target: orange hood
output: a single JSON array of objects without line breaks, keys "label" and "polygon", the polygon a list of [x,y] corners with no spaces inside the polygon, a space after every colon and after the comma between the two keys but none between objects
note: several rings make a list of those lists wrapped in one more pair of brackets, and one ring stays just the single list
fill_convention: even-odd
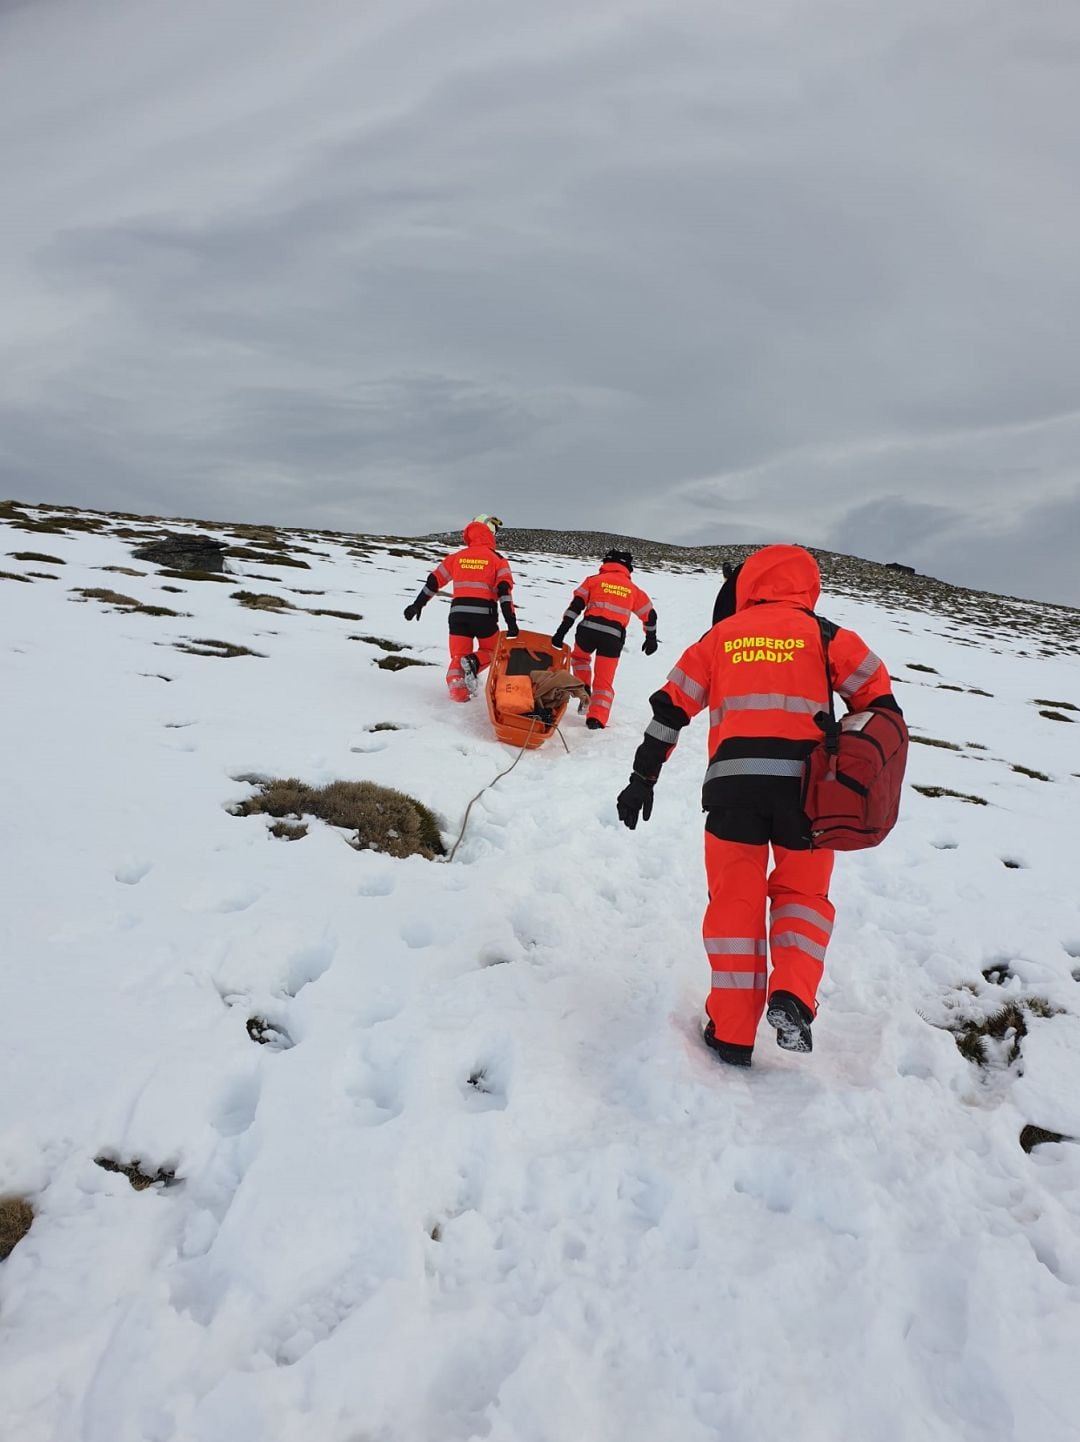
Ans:
[{"label": "orange hood", "polygon": [[487,524],[481,522],[473,521],[466,526],[463,533],[463,538],[466,546],[487,548],[493,550],[495,546],[495,534]]},{"label": "orange hood", "polygon": [[782,602],[813,610],[820,595],[820,573],[816,562],[810,553],[798,546],[777,544],[764,547],[748,557],[740,569],[736,584],[737,612],[762,602]]}]

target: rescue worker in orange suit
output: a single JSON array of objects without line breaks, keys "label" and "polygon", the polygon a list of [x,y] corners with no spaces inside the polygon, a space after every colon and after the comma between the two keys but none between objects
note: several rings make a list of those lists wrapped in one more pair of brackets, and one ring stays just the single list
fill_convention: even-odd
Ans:
[{"label": "rescue worker in orange suit", "polygon": [[[709,899],[702,931],[712,975],[703,1040],[729,1065],[749,1066],[762,1011],[783,1049],[809,1053],[817,993],[835,914],[828,892],[835,853],[812,849],[807,819],[800,803],[805,759],[823,735],[814,717],[829,710],[824,649],[814,608],[821,590],[818,566],[809,552],[791,545],[770,545],[751,554],[718,597],[719,619],[705,635],[685,651],[663,687],[650,698],[654,716],[635,755],[632,778],[617,800],[620,819],[632,830],[651,815],[654,785],[682,730],[701,710],[709,713],[709,760],[702,797]],[[851,710],[882,707],[898,711],[885,666],[855,632],[840,627],[828,645],[831,685]]]},{"label": "rescue worker in orange suit", "polygon": [[654,654],[658,645],[656,634],[657,615],[650,599],[632,580],[633,559],[629,552],[612,549],[605,554],[599,572],[589,577],[577,588],[558,628],[551,638],[553,646],[562,646],[567,632],[582,615],[575,637],[571,661],[573,675],[592,690],[585,724],[591,729],[602,729],[607,724],[614,698],[614,678],[626,637],[626,626],[633,614],[643,623],[645,637],[642,648],[646,655]]},{"label": "rescue worker in orange suit", "polygon": [[454,702],[468,702],[476,689],[477,677],[492,661],[498,634],[498,607],[502,612],[509,637],[517,637],[518,627],[512,599],[513,579],[508,560],[495,550],[497,532],[502,523],[496,516],[480,515],[466,526],[463,537],[465,546],[442,561],[429,575],[417,598],[404,611],[405,619],[417,621],[429,600],[446,584],[453,585],[449,616],[449,641],[450,663],[445,677],[450,697]]}]

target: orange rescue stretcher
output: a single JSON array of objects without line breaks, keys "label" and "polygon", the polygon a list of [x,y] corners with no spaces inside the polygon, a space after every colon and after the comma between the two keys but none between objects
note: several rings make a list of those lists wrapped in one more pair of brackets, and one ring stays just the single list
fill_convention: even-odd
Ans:
[{"label": "orange rescue stretcher", "polygon": [[561,671],[570,669],[570,649],[568,645],[553,646],[549,635],[522,629],[513,640],[504,632],[500,634],[487,676],[486,693],[489,714],[498,739],[509,744],[534,750],[553,734],[566,711],[566,700],[552,712],[553,721],[549,724],[526,715],[536,706],[529,674],[538,671]]}]

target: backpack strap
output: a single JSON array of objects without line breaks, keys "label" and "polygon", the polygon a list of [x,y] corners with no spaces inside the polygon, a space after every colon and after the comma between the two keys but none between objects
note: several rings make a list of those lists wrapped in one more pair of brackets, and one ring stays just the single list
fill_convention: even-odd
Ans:
[{"label": "backpack strap", "polygon": [[837,634],[839,627],[828,619],[810,611],[818,626],[823,646],[826,682],[828,693],[828,712],[818,712],[814,719],[824,734],[824,743],[826,751],[835,754],[838,749],[840,730],[836,715],[834,691],[831,680],[831,671],[829,663],[829,643]]}]

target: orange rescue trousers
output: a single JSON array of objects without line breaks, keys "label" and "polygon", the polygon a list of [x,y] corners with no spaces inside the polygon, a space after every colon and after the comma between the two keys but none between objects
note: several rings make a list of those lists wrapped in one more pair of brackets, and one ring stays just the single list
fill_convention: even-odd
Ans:
[{"label": "orange rescue trousers", "polygon": [[446,682],[451,700],[459,702],[468,702],[471,694],[466,685],[461,661],[464,656],[475,654],[479,672],[483,672],[491,663],[500,632],[496,631],[489,636],[480,638],[450,634],[448,638],[450,662],[446,675]]},{"label": "orange rescue trousers", "polygon": [[[834,859],[832,851],[790,850],[774,845],[774,869],[768,873],[769,846],[724,841],[706,832],[705,853],[709,900],[703,923],[704,944],[712,970],[711,988],[706,1006],[718,1039],[740,1046],[752,1046],[768,995],[780,990],[791,992],[816,1014],[816,996],[835,913],[827,895]],[[766,902],[771,908],[766,929]]]},{"label": "orange rescue trousers", "polygon": [[574,677],[590,688],[591,698],[586,717],[596,719],[606,726],[615,695],[613,684],[619,661],[618,657],[613,658],[589,654],[575,644],[571,655],[571,667]]}]

